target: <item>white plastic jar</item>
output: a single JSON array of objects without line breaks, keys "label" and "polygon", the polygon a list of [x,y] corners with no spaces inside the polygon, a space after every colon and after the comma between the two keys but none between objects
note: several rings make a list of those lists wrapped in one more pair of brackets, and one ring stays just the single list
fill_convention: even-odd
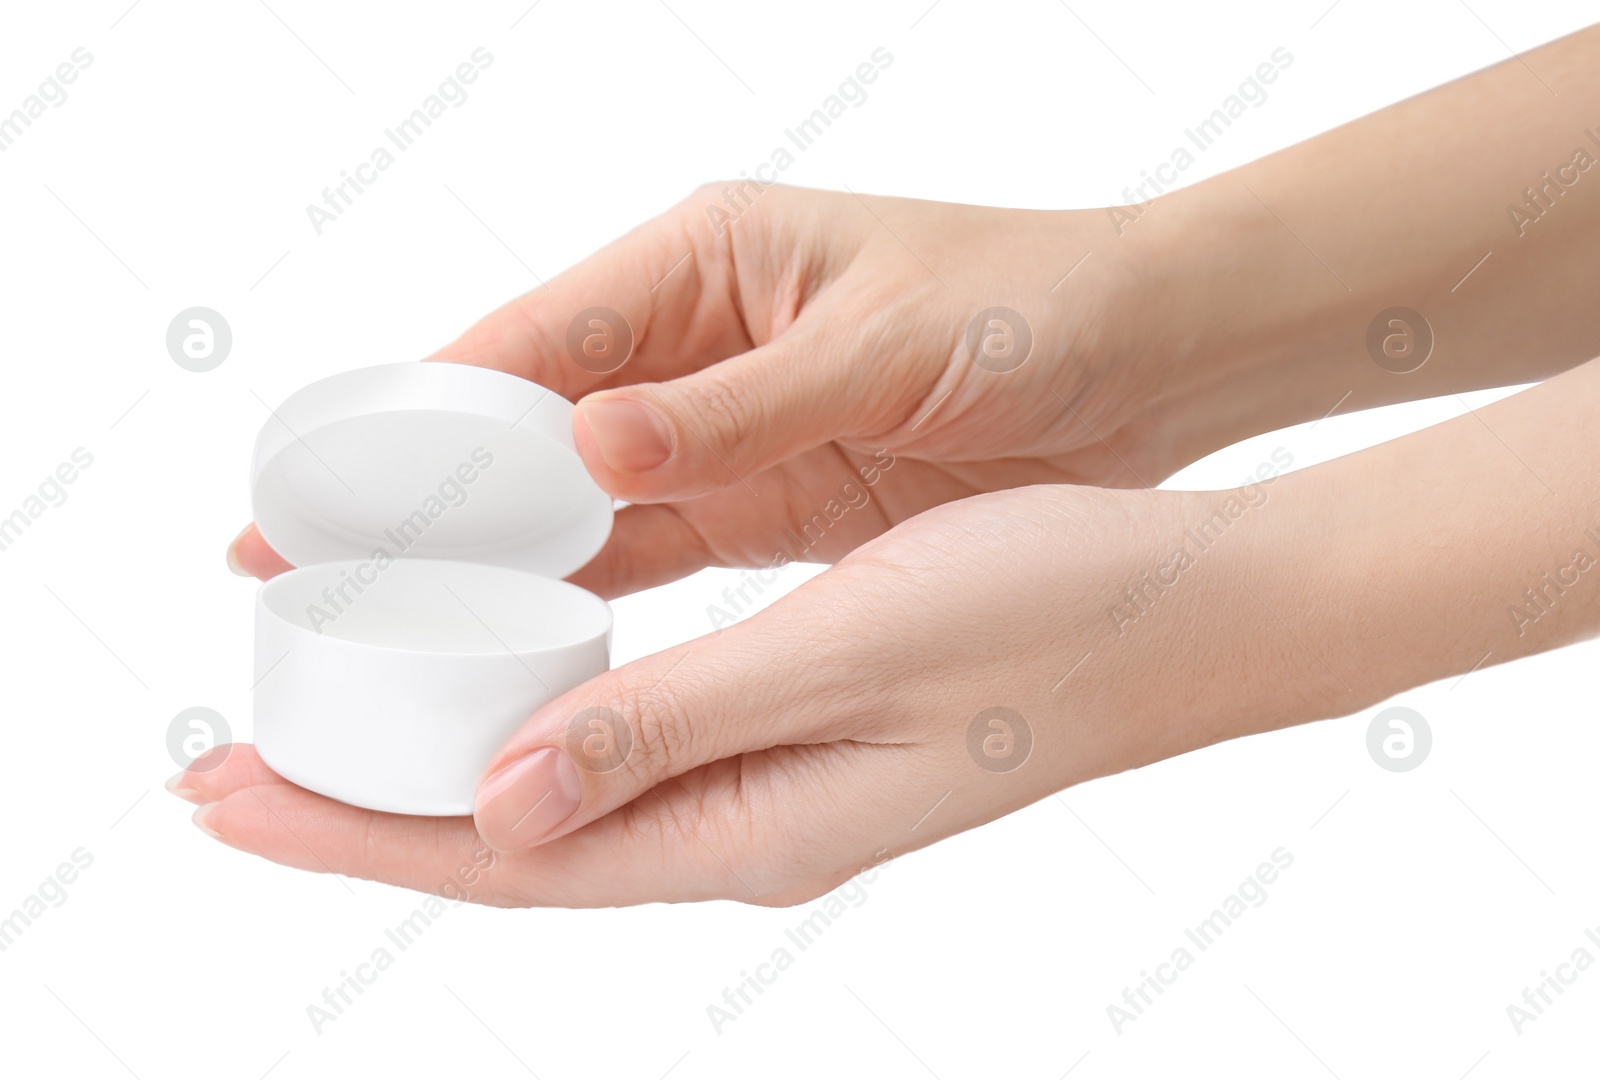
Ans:
[{"label": "white plastic jar", "polygon": [[428,815],[470,815],[476,786],[496,750],[538,706],[608,669],[612,619],[605,601],[560,579],[585,564],[605,544],[613,519],[612,500],[590,479],[572,443],[572,405],[551,391],[501,372],[450,363],[422,362],[358,369],[315,382],[292,395],[269,418],[258,436],[252,469],[252,502],[256,524],[269,544],[296,568],[262,585],[256,601],[254,741],[265,763],[295,784],[350,804],[389,812]]}]

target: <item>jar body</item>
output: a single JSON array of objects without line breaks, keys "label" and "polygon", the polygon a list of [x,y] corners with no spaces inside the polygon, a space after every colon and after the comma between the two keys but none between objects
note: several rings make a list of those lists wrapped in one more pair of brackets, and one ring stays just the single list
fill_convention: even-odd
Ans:
[{"label": "jar body", "polygon": [[612,615],[604,600],[567,583],[500,566],[404,557],[376,565],[374,559],[321,563],[291,571],[262,585],[256,599],[254,741],[265,764],[293,783],[348,804],[386,812],[432,816],[471,815],[477,785],[497,751],[531,713],[557,696],[608,670]]}]

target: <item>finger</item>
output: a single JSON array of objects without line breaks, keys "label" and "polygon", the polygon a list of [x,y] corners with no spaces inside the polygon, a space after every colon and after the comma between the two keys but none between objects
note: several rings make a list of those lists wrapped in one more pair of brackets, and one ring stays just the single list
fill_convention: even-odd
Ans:
[{"label": "finger", "polygon": [[196,757],[187,768],[174,776],[166,784],[167,790],[185,800],[198,804],[218,801],[235,792],[248,787],[290,783],[267,766],[252,745],[240,743],[215,746]]},{"label": "finger", "polygon": [[845,742],[813,747],[782,747],[743,759],[739,781],[738,825],[755,837],[749,845],[732,846],[726,857],[743,891],[730,897],[767,906],[787,906],[813,899],[893,857],[945,835],[930,827],[937,815],[927,812],[950,788],[933,784],[916,749]]},{"label": "finger", "polygon": [[726,243],[717,243],[704,225],[702,203],[692,196],[668,212],[639,227],[538,288],[491,313],[429,359],[488,367],[529,379],[574,401],[599,385],[668,378],[751,348]]},{"label": "finger", "polygon": [[[233,847],[296,869],[381,881],[421,891],[438,893],[466,867],[474,865],[474,850],[482,848],[470,819],[459,817],[421,817],[379,813],[343,804],[287,783],[248,786],[201,806],[194,816],[195,824],[209,835]],[[485,899],[469,894],[466,899]]]},{"label": "finger", "polygon": [[253,522],[246,526],[230,544],[226,554],[227,565],[236,574],[247,577],[255,577],[264,581],[294,568],[268,544]]},{"label": "finger", "polygon": [[752,476],[832,440],[895,428],[926,391],[912,379],[885,376],[883,363],[867,363],[849,337],[823,320],[796,327],[770,344],[671,381],[602,390],[579,401],[574,419],[574,439],[588,470],[608,493],[636,504],[692,499],[722,489],[743,488],[753,497]]},{"label": "finger", "polygon": [[667,780],[713,762],[775,747],[822,743],[845,737],[880,705],[871,669],[878,665],[848,623],[818,634],[827,616],[804,598],[818,578],[753,618],[710,636],[638,661],[596,678],[539,709],[498,753],[478,787],[474,815],[480,834],[495,850],[521,850],[561,837],[607,814]]},{"label": "finger", "polygon": [[[739,485],[683,502],[633,505],[618,511],[611,535],[600,552],[568,580],[609,599],[676,580],[711,565],[757,571],[756,594],[772,581],[770,573],[791,562],[834,562],[889,529],[893,523],[940,503],[972,494],[976,488],[922,462],[896,462],[891,455],[850,453],[830,444],[749,478],[756,497]],[[908,479],[876,486],[890,467]],[[746,585],[735,586],[744,603]]]},{"label": "finger", "polygon": [[583,568],[569,577],[569,581],[608,600],[676,580],[713,564],[713,556],[703,537],[688,521],[680,510],[670,505],[627,506],[616,513],[611,533],[601,551]]},{"label": "finger", "polygon": [[534,852],[504,855],[486,847],[470,819],[395,815],[354,808],[288,784],[248,786],[198,810],[195,823],[211,836],[232,847],[296,869],[383,882],[454,899],[505,906],[608,906],[646,902],[748,897],[746,882],[762,889],[763,877],[733,869],[748,860],[724,824],[740,816],[735,808],[737,782],[698,777],[687,787],[666,791]]}]

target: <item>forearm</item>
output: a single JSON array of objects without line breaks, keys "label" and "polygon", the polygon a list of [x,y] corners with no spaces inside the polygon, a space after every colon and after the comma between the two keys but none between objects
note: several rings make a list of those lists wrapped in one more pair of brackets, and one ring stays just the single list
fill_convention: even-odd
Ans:
[{"label": "forearm", "polygon": [[[1181,430],[1191,452],[1204,452],[1249,434],[1379,404],[1543,378],[1600,354],[1600,321],[1592,317],[1600,267],[1593,255],[1600,232],[1600,102],[1600,28],[1596,26],[1196,185],[1162,196],[1112,243],[1112,258],[1138,270],[1146,311],[1160,310],[1162,331],[1145,345],[1170,391],[1150,412],[1147,428]],[[1367,347],[1367,330],[1381,310],[1413,308],[1430,323],[1435,342],[1430,359],[1416,370],[1399,375],[1376,362]]]},{"label": "forearm", "polygon": [[1600,361],[1595,361],[1475,412],[1384,445],[1285,477],[1233,569],[1255,594],[1236,600],[1248,623],[1277,643],[1280,667],[1302,688],[1300,700],[1280,699],[1286,714],[1267,725],[1346,714],[1406,689],[1600,634],[1600,423]]}]

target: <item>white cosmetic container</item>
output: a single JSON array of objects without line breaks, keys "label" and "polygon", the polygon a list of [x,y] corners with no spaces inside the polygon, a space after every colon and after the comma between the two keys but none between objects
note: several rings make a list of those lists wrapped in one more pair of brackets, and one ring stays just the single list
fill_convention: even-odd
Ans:
[{"label": "white cosmetic container", "polygon": [[252,502],[256,524],[269,544],[296,568],[262,585],[256,602],[254,741],[265,763],[290,781],[345,803],[388,812],[438,816],[471,814],[476,786],[495,752],[536,707],[608,669],[612,618],[605,601],[560,579],[587,563],[610,535],[613,502],[589,477],[571,441],[572,405],[554,392],[501,372],[452,363],[422,362],[364,368],[317,381],[290,396],[265,423],[257,439],[252,470]]}]

